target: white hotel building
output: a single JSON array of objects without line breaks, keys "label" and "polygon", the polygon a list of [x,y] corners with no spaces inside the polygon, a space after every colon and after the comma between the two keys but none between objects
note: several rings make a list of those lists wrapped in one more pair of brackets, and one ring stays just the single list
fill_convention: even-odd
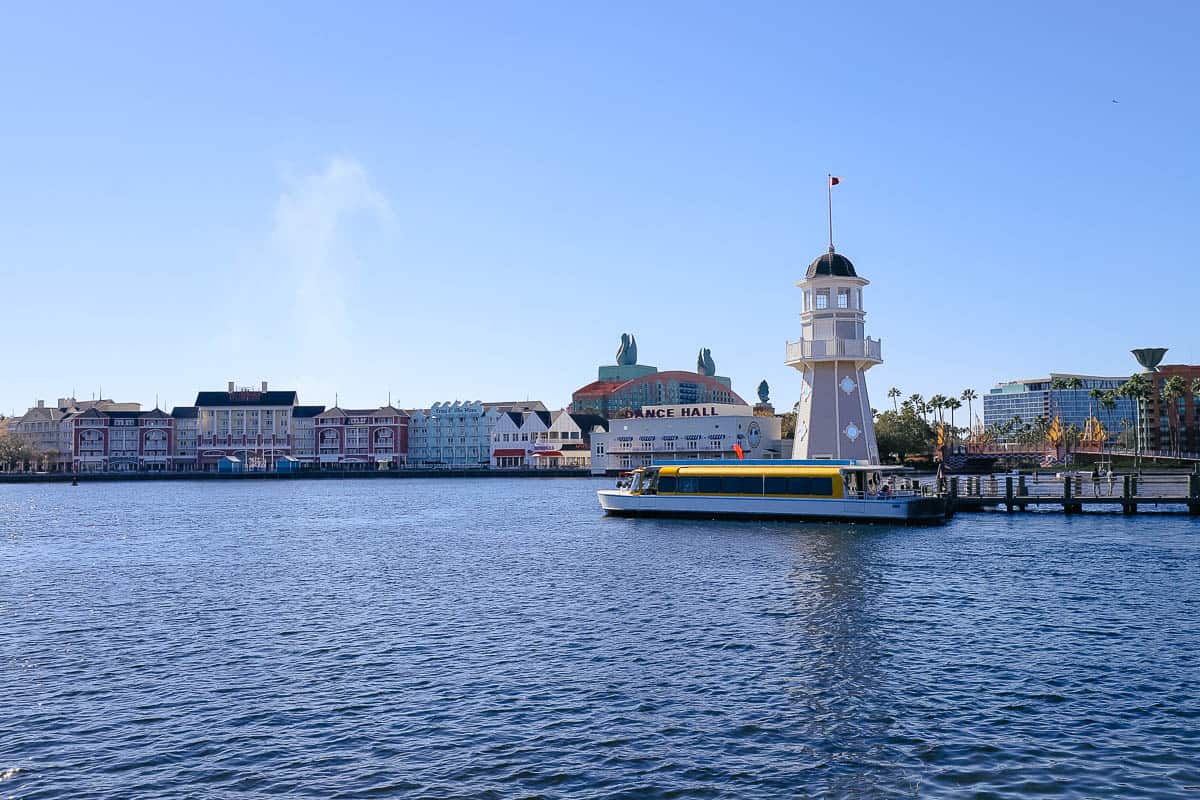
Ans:
[{"label": "white hotel building", "polygon": [[608,423],[604,418],[593,414],[577,414],[562,410],[553,412],[540,410],[527,412],[511,411],[501,416],[492,433],[491,452],[491,467],[501,469],[537,468],[542,469],[571,468],[587,468],[591,463],[590,441],[594,432],[606,430]]},{"label": "white hotel building", "polygon": [[772,459],[789,458],[791,441],[782,441],[780,418],[773,416],[756,416],[750,406],[731,404],[689,404],[679,405],[645,406],[632,417],[610,420],[608,432],[593,434],[591,438],[591,472],[598,475],[618,473],[664,460],[711,459],[739,459],[734,444],[739,445],[745,459]]},{"label": "white hotel building", "polygon": [[428,409],[410,409],[408,462],[411,467],[448,469],[487,468],[491,462],[491,443],[493,429],[504,414],[511,411],[522,412],[545,411],[545,405],[539,401],[517,401],[505,402],[456,401],[436,403]]}]

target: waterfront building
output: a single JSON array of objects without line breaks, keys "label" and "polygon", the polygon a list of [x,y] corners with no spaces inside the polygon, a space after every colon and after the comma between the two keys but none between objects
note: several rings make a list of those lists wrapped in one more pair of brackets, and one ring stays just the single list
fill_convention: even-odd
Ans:
[{"label": "waterfront building", "polygon": [[[983,397],[983,425],[994,430],[1019,417],[1023,424],[1031,423],[1039,417],[1049,421],[1059,417],[1063,426],[1074,425],[1083,430],[1089,417],[1094,415],[1102,423],[1112,440],[1135,420],[1133,403],[1128,397],[1115,397],[1116,404],[1111,411],[1105,409],[1090,396],[1091,390],[1114,391],[1126,381],[1126,377],[1107,377],[1068,373],[1051,373],[1048,377],[1000,382]],[[1015,430],[999,439],[1010,440],[1015,434]]]},{"label": "waterfront building", "polygon": [[408,451],[409,417],[407,413],[389,405],[374,409],[343,409],[337,406],[315,415],[315,433],[318,451],[318,460],[321,468],[356,469],[395,469],[405,465]]},{"label": "waterfront building", "polygon": [[103,410],[93,405],[86,410],[69,413],[67,420],[71,433],[71,468],[77,472],[141,472],[168,471],[172,463],[174,418],[159,409],[140,411]]},{"label": "waterfront building", "polygon": [[292,409],[291,428],[291,439],[292,445],[291,456],[298,462],[298,466],[288,467],[292,471],[314,467],[317,463],[318,456],[315,431],[316,417],[326,409],[323,405],[297,405]]},{"label": "waterfront building", "polygon": [[[1143,446],[1153,452],[1200,454],[1200,397],[1193,392],[1193,381],[1200,379],[1200,366],[1176,364],[1159,366],[1147,375],[1151,384],[1151,392],[1145,402],[1145,413],[1142,420]],[[1183,380],[1184,394],[1175,398],[1163,398],[1163,384],[1175,375]]]},{"label": "waterfront building", "polygon": [[611,474],[644,466],[663,460],[739,459],[735,444],[746,459],[776,459],[790,457],[786,443],[781,438],[781,418],[757,416],[749,405],[742,404],[678,404],[672,405],[645,406],[630,417],[610,420],[606,431],[593,431],[590,437],[592,474]]},{"label": "waterfront building", "polygon": [[657,367],[637,364],[637,341],[628,334],[623,334],[616,365],[601,365],[598,370],[597,379],[573,392],[569,412],[592,414],[607,418],[628,416],[647,405],[703,403],[744,404],[742,398],[732,391],[730,378],[717,375],[710,351],[701,348],[696,372],[675,370],[660,372]]},{"label": "waterfront building", "polygon": [[879,458],[865,376],[869,368],[882,362],[880,340],[865,336],[863,289],[870,282],[858,275],[852,261],[835,251],[831,242],[828,252],[811,262],[804,278],[796,284],[802,291],[801,340],[786,343],[785,363],[802,372],[793,457],[801,459],[852,459],[877,465]]},{"label": "waterfront building", "polygon": [[496,423],[508,412],[524,413],[547,410],[541,401],[507,401],[491,402],[469,401],[448,401],[433,404],[430,408],[411,410],[409,464],[414,467],[429,468],[487,468],[491,462],[490,458],[492,434]]},{"label": "waterfront building", "polygon": [[591,460],[590,442],[593,432],[607,430],[608,422],[598,415],[573,413],[565,409],[553,412],[541,410],[525,412],[511,411],[504,414],[498,421],[493,431],[491,447],[491,466],[498,469],[535,468],[541,469],[568,468],[588,468]]},{"label": "waterfront building", "polygon": [[56,405],[47,406],[44,400],[39,400],[21,416],[9,421],[9,430],[28,446],[46,469],[53,470],[69,469],[72,463],[73,441],[73,431],[72,416],[90,409],[121,411],[138,411],[141,407],[139,403],[117,403],[109,399],[80,401],[73,397],[58,398]]},{"label": "waterfront building", "polygon": [[66,415],[56,407],[48,407],[43,400],[37,400],[34,406],[10,423],[9,428],[35,455],[40,457],[60,452],[60,420]]},{"label": "waterfront building", "polygon": [[198,423],[198,412],[195,406],[178,406],[173,408],[170,415],[174,421],[174,430],[171,466],[174,471],[194,471],[197,465]]},{"label": "waterfront building", "polygon": [[297,393],[293,390],[270,390],[265,380],[260,389],[235,387],[230,381],[226,391],[200,391],[194,404],[198,414],[197,454],[197,469],[213,471],[224,456],[235,456],[242,461],[246,469],[271,469],[280,456],[291,454],[292,415],[297,405]]}]

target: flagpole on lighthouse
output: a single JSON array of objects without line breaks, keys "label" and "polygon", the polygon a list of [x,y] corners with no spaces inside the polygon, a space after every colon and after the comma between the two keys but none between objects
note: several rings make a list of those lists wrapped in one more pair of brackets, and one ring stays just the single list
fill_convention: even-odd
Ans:
[{"label": "flagpole on lighthouse", "polygon": [[828,216],[829,238],[829,253],[834,253],[832,218],[832,195],[833,177],[831,173],[827,175]]}]

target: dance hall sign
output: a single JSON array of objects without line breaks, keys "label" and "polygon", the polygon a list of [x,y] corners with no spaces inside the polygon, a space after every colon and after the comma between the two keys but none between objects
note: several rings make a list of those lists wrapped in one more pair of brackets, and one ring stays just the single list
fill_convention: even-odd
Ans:
[{"label": "dance hall sign", "polygon": [[632,418],[647,418],[670,419],[702,417],[739,416],[752,416],[752,410],[747,406],[727,404],[686,404],[677,405],[645,406],[641,409],[632,412]]}]

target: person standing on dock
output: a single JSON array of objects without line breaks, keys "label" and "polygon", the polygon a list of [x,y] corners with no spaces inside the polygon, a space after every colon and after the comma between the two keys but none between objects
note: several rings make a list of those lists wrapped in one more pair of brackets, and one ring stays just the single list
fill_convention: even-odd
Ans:
[{"label": "person standing on dock", "polygon": [[1094,464],[1091,474],[1092,487],[1093,491],[1093,496],[1099,496],[1100,476],[1099,467]]},{"label": "person standing on dock", "polygon": [[1112,495],[1114,488],[1114,481],[1115,477],[1111,465],[1106,469],[1107,487],[1106,495]]}]

